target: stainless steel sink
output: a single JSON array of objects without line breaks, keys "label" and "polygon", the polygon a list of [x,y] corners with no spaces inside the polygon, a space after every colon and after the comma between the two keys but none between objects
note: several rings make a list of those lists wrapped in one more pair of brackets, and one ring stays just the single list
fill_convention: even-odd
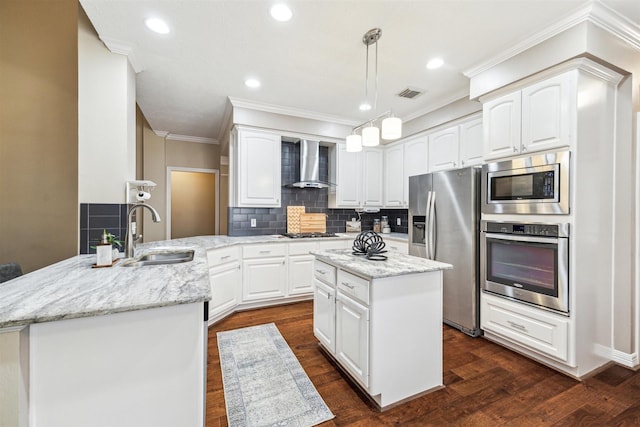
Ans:
[{"label": "stainless steel sink", "polygon": [[171,251],[151,252],[132,259],[126,260],[124,262],[121,266],[126,267],[131,267],[151,265],[155,265],[172,264],[188,262],[192,261],[194,257],[194,250],[180,250],[176,251]]}]

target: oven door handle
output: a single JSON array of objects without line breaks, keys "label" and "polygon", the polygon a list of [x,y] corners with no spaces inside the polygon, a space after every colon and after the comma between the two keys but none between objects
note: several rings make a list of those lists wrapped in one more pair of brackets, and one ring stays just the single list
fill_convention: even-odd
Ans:
[{"label": "oven door handle", "polygon": [[547,237],[528,236],[522,235],[499,234],[493,233],[485,233],[486,238],[491,238],[497,240],[504,240],[520,242],[542,243],[547,244],[558,244],[561,239],[565,239],[567,238]]}]

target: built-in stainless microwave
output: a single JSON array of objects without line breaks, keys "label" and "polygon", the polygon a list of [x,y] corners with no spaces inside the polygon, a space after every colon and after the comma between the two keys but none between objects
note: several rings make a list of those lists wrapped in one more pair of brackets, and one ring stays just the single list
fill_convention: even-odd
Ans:
[{"label": "built-in stainless microwave", "polygon": [[566,150],[555,152],[545,153],[503,161],[483,164],[482,183],[482,213],[493,214],[570,214],[569,190],[570,164],[570,152]]}]

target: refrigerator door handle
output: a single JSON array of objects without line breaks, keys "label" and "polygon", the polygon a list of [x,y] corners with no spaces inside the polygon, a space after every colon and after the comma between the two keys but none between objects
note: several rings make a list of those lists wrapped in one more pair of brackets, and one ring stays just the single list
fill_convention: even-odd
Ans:
[{"label": "refrigerator door handle", "polygon": [[431,255],[430,254],[430,229],[429,225],[430,221],[431,206],[432,192],[428,190],[427,195],[427,200],[425,210],[425,242],[426,258],[430,259]]},{"label": "refrigerator door handle", "polygon": [[429,223],[428,227],[429,233],[429,258],[435,261],[436,255],[436,245],[437,241],[436,226],[436,193],[431,191],[431,203],[429,213]]}]

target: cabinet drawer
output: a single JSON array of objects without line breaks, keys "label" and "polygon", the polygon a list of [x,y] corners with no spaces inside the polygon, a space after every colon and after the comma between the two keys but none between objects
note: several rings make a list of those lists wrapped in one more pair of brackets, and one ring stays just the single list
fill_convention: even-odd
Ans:
[{"label": "cabinet drawer", "polygon": [[369,281],[339,269],[337,279],[337,287],[344,293],[358,299],[368,305],[369,303]]},{"label": "cabinet drawer", "polygon": [[247,245],[243,247],[243,259],[252,258],[260,258],[280,256],[286,256],[286,244],[257,244],[253,245]]},{"label": "cabinet drawer", "polygon": [[207,253],[208,266],[212,267],[223,264],[240,260],[241,256],[241,248],[237,246],[208,250]]},{"label": "cabinet drawer", "polygon": [[339,249],[350,248],[352,245],[352,240],[344,239],[338,239],[334,240],[332,239],[330,240],[325,240],[318,242],[318,246],[319,250],[326,250]]},{"label": "cabinet drawer", "polygon": [[336,283],[336,268],[330,265],[320,261],[315,260],[314,267],[314,276],[319,280],[335,287]]},{"label": "cabinet drawer", "polygon": [[305,255],[312,251],[317,250],[317,242],[306,241],[308,242],[304,242],[290,243],[289,246],[289,255]]},{"label": "cabinet drawer", "polygon": [[573,366],[573,362],[569,356],[569,319],[515,302],[483,293],[481,309],[481,327],[486,330],[495,333],[540,353],[568,363]]}]

